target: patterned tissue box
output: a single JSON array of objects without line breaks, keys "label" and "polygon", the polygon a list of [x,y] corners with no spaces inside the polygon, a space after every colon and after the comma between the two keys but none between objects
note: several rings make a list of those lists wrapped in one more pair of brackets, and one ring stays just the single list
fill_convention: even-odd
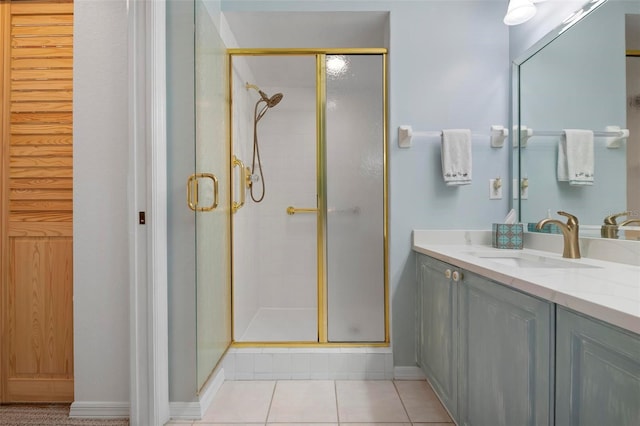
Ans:
[{"label": "patterned tissue box", "polygon": [[501,249],[523,249],[523,224],[502,224],[494,223],[492,226],[492,246]]},{"label": "patterned tissue box", "polygon": [[526,229],[530,232],[547,233],[556,234],[560,234],[561,230],[559,226],[553,223],[548,223],[539,230],[536,229],[536,223],[528,223],[528,228]]}]

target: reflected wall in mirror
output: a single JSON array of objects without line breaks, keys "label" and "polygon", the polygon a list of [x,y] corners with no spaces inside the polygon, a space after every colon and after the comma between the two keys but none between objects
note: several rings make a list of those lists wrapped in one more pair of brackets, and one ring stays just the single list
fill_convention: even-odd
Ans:
[{"label": "reflected wall in mirror", "polygon": [[[640,20],[640,2],[609,0],[535,53],[516,61],[517,85],[514,92],[519,94],[517,107],[514,111],[514,123],[534,130],[533,136],[514,151],[514,172],[529,182],[526,193],[520,192],[520,220],[525,223],[534,223],[547,216],[549,210],[553,216],[558,209],[571,212],[580,218],[582,236],[601,236],[600,226],[606,216],[630,210],[632,218],[640,218],[640,176],[638,172],[640,153],[640,115],[629,106],[633,97],[630,92],[638,92],[640,74],[627,63],[638,58],[627,59],[627,53],[640,49],[640,36],[637,32]],[[594,141],[593,185],[573,185],[557,179],[558,149],[563,129],[586,129],[598,132],[604,131],[608,125],[631,130],[631,136],[616,149],[607,148],[607,138],[597,136]],[[630,238],[637,239],[637,235],[628,232]],[[619,218],[618,224],[628,218]],[[548,132],[555,135],[539,135]]]}]

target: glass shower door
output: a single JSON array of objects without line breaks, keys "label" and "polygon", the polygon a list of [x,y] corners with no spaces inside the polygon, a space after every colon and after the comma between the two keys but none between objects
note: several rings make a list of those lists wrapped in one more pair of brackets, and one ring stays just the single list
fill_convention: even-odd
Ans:
[{"label": "glass shower door", "polygon": [[[266,55],[241,53],[231,55],[232,125],[232,142],[233,156],[245,163],[235,168],[232,176],[233,199],[239,207],[233,214],[233,292],[234,342],[318,342],[317,239],[318,218],[317,189],[316,55]],[[241,171],[250,168],[251,188],[243,188],[247,182]]]},{"label": "glass shower door", "polygon": [[230,218],[229,184],[230,176],[228,140],[227,105],[226,50],[211,15],[201,0],[195,0],[195,126],[196,142],[194,163],[196,168],[189,182],[190,196],[190,205],[196,212],[196,293],[197,385],[200,390],[223,355],[231,340],[230,293]]},{"label": "glass shower door", "polygon": [[329,342],[384,342],[386,338],[385,315],[385,271],[386,267],[385,240],[385,214],[386,184],[385,170],[384,55],[327,55],[326,98],[326,176],[327,220],[326,243],[327,262],[328,338]]}]

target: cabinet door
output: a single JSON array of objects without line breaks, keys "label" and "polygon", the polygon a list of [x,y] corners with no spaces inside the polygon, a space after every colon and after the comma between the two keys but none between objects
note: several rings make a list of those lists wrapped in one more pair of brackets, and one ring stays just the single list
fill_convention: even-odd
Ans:
[{"label": "cabinet door", "polygon": [[558,307],[557,315],[556,392],[556,425],[640,425],[640,336]]},{"label": "cabinet door", "polygon": [[459,311],[460,333],[459,352],[460,366],[459,425],[477,425],[504,426],[547,425],[552,423],[552,411],[551,407],[553,382],[551,365],[553,312],[551,304],[503,286],[471,273],[466,273],[463,281],[459,286]]},{"label": "cabinet door", "polygon": [[420,365],[437,393],[453,417],[457,418],[457,309],[456,286],[446,274],[446,270],[453,271],[453,267],[445,263],[421,255],[419,259],[420,303]]}]

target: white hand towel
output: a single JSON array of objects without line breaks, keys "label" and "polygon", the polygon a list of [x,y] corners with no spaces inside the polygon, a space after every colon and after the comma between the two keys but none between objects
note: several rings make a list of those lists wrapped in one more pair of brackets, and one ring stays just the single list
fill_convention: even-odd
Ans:
[{"label": "white hand towel", "polygon": [[557,177],[558,181],[568,181],[570,185],[593,185],[594,179],[594,147],[593,132],[589,130],[571,129],[564,129],[564,136],[559,140],[558,150]]},{"label": "white hand towel", "polygon": [[471,184],[472,174],[472,164],[471,131],[468,129],[448,129],[442,131],[442,146],[441,153],[443,177],[446,184],[450,186],[463,185]]}]

